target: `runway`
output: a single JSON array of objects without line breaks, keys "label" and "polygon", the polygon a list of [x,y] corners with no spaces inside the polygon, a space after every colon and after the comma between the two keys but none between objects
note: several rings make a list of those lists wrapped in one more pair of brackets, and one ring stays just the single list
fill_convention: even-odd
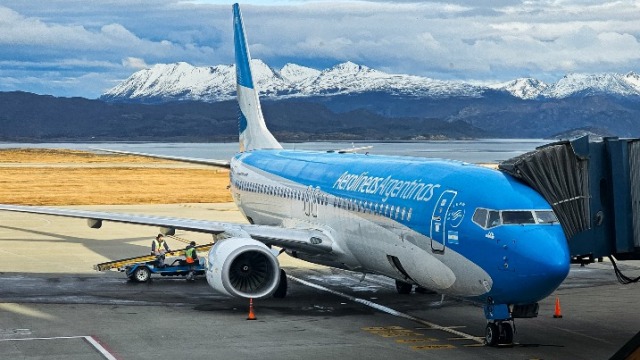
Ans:
[{"label": "runway", "polygon": [[[228,298],[213,292],[203,278],[191,284],[180,278],[154,278],[150,283],[132,283],[120,272],[94,272],[92,265],[106,261],[146,254],[157,228],[107,223],[99,230],[88,228],[84,220],[2,212],[0,218],[0,358],[41,359],[153,359],[161,358],[270,359],[384,358],[403,359],[427,358],[442,359],[607,359],[640,330],[636,306],[640,301],[640,285],[619,285],[609,263],[597,263],[585,267],[573,266],[569,277],[554,294],[540,303],[540,316],[535,319],[521,319],[516,322],[516,345],[492,349],[481,345],[485,322],[481,306],[452,298],[443,299],[437,294],[397,295],[391,279],[367,275],[363,281],[360,274],[313,265],[282,255],[279,259],[290,277],[288,298],[255,301],[256,321],[247,321],[248,301]],[[242,218],[233,204],[179,204],[146,206],[101,206],[81,207],[101,210],[241,222]],[[636,277],[640,272],[640,262],[621,262],[622,271]],[[179,236],[202,243],[209,242],[211,238],[202,234],[179,232]],[[562,319],[553,318],[556,297],[560,299]],[[180,248],[185,244],[169,239],[171,248]]]}]

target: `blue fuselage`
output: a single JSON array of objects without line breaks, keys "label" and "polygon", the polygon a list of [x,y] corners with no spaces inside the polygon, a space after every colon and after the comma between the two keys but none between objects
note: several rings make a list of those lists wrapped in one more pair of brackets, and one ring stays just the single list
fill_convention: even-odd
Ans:
[{"label": "blue fuselage", "polygon": [[[249,221],[259,224],[319,229],[334,241],[334,251],[323,256],[307,256],[298,252],[298,257],[311,261],[358,271],[381,274],[429,288],[442,293],[483,301],[490,297],[494,303],[511,304],[526,304],[535,302],[549,295],[565,279],[569,269],[569,253],[566,240],[559,222],[536,220],[536,215],[552,213],[549,204],[535,191],[502,172],[461,162],[432,159],[282,150],[257,150],[237,154],[231,162],[231,182],[234,199]],[[530,214],[531,218],[518,223],[506,219],[513,215]],[[491,217],[494,213],[499,222],[491,222]]]}]

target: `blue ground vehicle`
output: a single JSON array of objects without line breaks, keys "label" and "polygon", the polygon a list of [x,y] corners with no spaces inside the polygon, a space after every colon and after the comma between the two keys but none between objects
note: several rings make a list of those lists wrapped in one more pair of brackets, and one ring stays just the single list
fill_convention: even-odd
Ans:
[{"label": "blue ground vehicle", "polygon": [[[158,267],[156,261],[151,261],[136,263],[128,265],[121,269],[130,280],[137,282],[146,282],[150,280],[152,274],[158,274],[162,276],[182,276],[186,277],[189,273],[192,267],[185,264],[183,259],[176,259],[169,265],[165,265],[161,267]],[[205,274],[204,259],[200,259],[200,262],[195,265],[194,270],[196,276]]]}]

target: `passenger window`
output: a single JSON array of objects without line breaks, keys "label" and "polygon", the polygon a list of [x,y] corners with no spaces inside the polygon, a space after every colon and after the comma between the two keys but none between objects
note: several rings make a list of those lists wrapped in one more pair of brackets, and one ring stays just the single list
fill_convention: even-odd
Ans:
[{"label": "passenger window", "polygon": [[488,210],[479,208],[478,210],[477,208],[473,216],[473,222],[484,228],[486,228],[487,214]]},{"label": "passenger window", "polygon": [[503,211],[502,214],[503,224],[534,224],[535,222],[532,211]]}]

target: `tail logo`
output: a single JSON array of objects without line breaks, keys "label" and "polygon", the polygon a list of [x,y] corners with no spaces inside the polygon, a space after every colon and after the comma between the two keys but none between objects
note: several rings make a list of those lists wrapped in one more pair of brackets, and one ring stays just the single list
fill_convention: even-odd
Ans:
[{"label": "tail logo", "polygon": [[258,93],[254,87],[254,82],[252,77],[251,60],[240,9],[238,4],[233,4],[233,10],[234,22],[233,20],[236,69],[237,95],[238,104],[240,109],[238,117],[240,148],[241,152],[256,149],[281,149],[282,147],[277,141],[266,127],[259,100]]}]

